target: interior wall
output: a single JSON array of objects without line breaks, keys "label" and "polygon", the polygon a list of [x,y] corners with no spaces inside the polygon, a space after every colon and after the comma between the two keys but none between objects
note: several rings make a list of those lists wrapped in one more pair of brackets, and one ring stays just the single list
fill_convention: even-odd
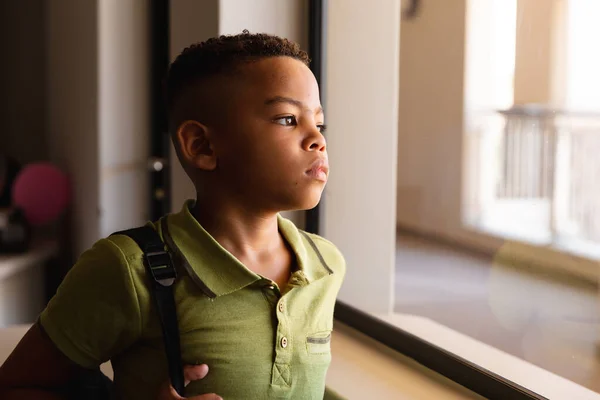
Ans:
[{"label": "interior wall", "polygon": [[371,313],[386,314],[392,311],[395,262],[396,169],[398,142],[398,98],[400,45],[400,0],[377,0],[377,7],[365,7],[362,0],[329,0],[328,18],[326,85],[327,95],[325,107],[327,115],[329,156],[332,168],[326,193],[323,214],[323,234],[340,248],[347,261],[347,275],[339,296],[340,300]]},{"label": "interior wall", "polygon": [[46,304],[44,283],[44,269],[40,266],[36,265],[21,269],[18,273],[2,277],[0,280],[0,328],[18,324],[33,324]]},{"label": "interior wall", "polygon": [[400,38],[400,101],[398,127],[397,202],[397,221],[400,226],[430,233],[451,233],[462,228],[461,213],[462,173],[464,65],[465,51],[465,22],[466,0],[448,0],[443,2],[423,2],[417,19],[402,22]]},{"label": "interior wall", "polygon": [[23,0],[19,1],[0,1],[0,50],[3,56],[0,66],[0,119],[2,126],[0,133],[0,152],[16,158],[22,164],[47,159],[48,155],[45,120],[46,94],[46,47],[44,39],[46,27],[45,13],[47,5],[44,0]]},{"label": "interior wall", "polygon": [[308,0],[288,0],[284,1],[272,0],[254,0],[250,2],[245,0],[220,0],[219,29],[219,34],[237,34],[246,29],[253,33],[266,33],[278,35],[289,39],[298,42],[303,49],[308,50]]},{"label": "interior wall", "polygon": [[72,247],[74,255],[78,255],[93,244],[99,237],[99,177],[98,80],[99,73],[98,60],[98,1],[63,0],[46,2],[46,34],[40,38],[47,51],[46,85],[47,93],[46,99],[48,146],[50,159],[61,167],[68,173],[72,183],[74,197],[71,210]]},{"label": "interior wall", "polygon": [[561,5],[558,0],[548,0],[544,1],[534,0],[517,0],[517,25],[514,94],[514,104],[526,104],[530,103],[549,104],[553,103],[553,67],[555,59],[554,54],[556,47],[553,41],[554,37],[553,32],[555,28],[555,9]]},{"label": "interior wall", "polygon": [[[170,2],[170,58],[172,62],[184,48],[194,43],[219,35],[219,0],[178,0]],[[184,202],[189,199],[195,199],[196,195],[194,187],[181,166],[178,160],[173,146],[171,146],[170,158],[171,162],[171,197],[172,211],[176,212],[180,210]]]},{"label": "interior wall", "polygon": [[572,3],[568,0],[554,0],[552,20],[553,25],[552,34],[553,52],[551,62],[551,74],[552,78],[551,97],[553,105],[557,107],[565,107],[566,103],[567,65],[568,56],[567,52],[568,30],[567,15],[568,17],[568,6]]},{"label": "interior wall", "polygon": [[150,145],[150,52],[149,34],[150,30],[150,0],[129,0],[127,1],[102,1],[98,2],[99,22],[98,32],[99,36],[99,90],[99,111],[100,215],[100,237],[108,236],[113,232],[141,225],[149,219],[149,173],[147,167]]}]

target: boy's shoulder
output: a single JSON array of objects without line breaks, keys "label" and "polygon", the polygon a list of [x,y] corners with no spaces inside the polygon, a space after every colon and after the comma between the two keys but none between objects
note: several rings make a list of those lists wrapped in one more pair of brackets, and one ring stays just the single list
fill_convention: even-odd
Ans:
[{"label": "boy's shoulder", "polygon": [[[143,254],[142,250],[133,239],[122,231],[112,234],[98,241],[97,244],[105,242],[110,243],[111,250],[117,252],[128,261],[132,260],[141,259]],[[144,226],[159,230],[160,228],[160,222],[147,222]]]},{"label": "boy's shoulder", "polygon": [[[98,240],[78,258],[77,264],[102,266],[102,270],[112,270],[116,273],[127,275],[135,281],[141,279],[145,276],[145,267],[143,261],[143,251],[132,238],[124,234],[112,234]],[[157,224],[148,222],[147,226],[156,228]]]},{"label": "boy's shoulder", "polygon": [[329,267],[336,273],[345,273],[346,266],[346,262],[342,253],[336,245],[323,237],[316,234],[307,232],[299,229],[299,233],[307,239],[309,246],[314,247],[315,252],[321,255]]}]

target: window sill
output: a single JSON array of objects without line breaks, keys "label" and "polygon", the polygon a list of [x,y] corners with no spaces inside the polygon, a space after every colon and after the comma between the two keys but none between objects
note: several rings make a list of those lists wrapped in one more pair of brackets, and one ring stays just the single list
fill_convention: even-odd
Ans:
[{"label": "window sill", "polygon": [[391,349],[340,322],[336,321],[332,338],[332,361],[327,378],[327,387],[333,390],[343,398],[348,400],[361,399],[397,399],[401,398],[412,399],[483,399],[480,396]]},{"label": "window sill", "polygon": [[453,330],[426,318],[410,315],[394,314],[386,316],[378,316],[381,320],[420,338],[438,347],[456,355],[466,360],[549,399],[563,399],[600,400],[600,394],[592,391],[571,381],[504,352]]}]

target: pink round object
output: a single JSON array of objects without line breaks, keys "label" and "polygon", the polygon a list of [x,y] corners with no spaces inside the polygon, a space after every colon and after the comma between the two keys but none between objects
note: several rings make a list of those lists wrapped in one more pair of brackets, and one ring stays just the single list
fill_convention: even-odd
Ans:
[{"label": "pink round object", "polygon": [[49,163],[38,163],[34,164],[30,164],[23,168],[16,178],[14,183],[12,192],[13,198],[13,205],[22,209],[28,222],[32,225],[36,226],[43,225],[56,220],[68,205],[70,197],[70,185],[67,177],[61,170]]}]

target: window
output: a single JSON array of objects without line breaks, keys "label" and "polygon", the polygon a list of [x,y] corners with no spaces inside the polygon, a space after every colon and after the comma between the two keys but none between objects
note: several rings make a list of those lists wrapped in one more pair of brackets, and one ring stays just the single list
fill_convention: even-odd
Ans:
[{"label": "window", "polygon": [[347,279],[338,299],[337,317],[473,390],[491,398],[600,398],[600,362],[596,355],[600,338],[597,269],[594,260],[600,216],[595,187],[598,131],[596,127],[596,59],[593,43],[600,7],[594,0],[469,0],[465,2],[421,1],[415,17],[401,20],[401,2],[378,2],[367,9],[339,0],[326,1],[325,101],[332,173],[320,211],[319,232],[342,248],[348,263]]},{"label": "window", "polygon": [[[593,154],[600,150],[597,132],[600,125],[600,81],[596,72],[600,66],[600,58],[593,50],[592,38],[599,32],[594,16],[600,12],[600,6],[596,1],[553,1],[551,7],[541,6],[535,25],[538,33],[533,34],[525,13],[533,12],[535,2],[521,2],[521,13],[517,14],[517,1],[471,1],[471,12],[467,22],[466,109],[466,140],[468,144],[468,202],[464,211],[466,221],[475,228],[494,235],[554,247],[590,258],[600,258],[600,223],[596,189],[590,185],[600,170]],[[516,94],[514,88],[515,72],[521,83]]]}]

